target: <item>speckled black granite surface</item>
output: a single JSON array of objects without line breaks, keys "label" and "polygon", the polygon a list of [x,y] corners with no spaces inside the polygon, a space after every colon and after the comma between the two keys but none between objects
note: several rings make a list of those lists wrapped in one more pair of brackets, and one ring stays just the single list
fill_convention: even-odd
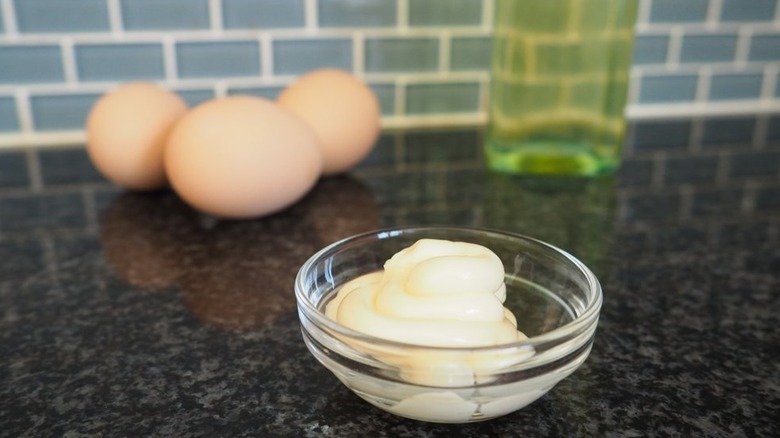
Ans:
[{"label": "speckled black granite surface", "polygon": [[[732,123],[732,131],[717,133],[718,121],[644,122],[634,126],[623,169],[616,179],[554,180],[485,174],[479,159],[479,133],[470,130],[387,134],[364,165],[350,175],[323,180],[302,202],[278,215],[254,221],[222,222],[199,216],[168,192],[141,195],[122,192],[98,177],[79,148],[0,152],[0,436],[291,436],[485,437],[502,436],[638,436],[779,436],[780,394],[780,144],[777,126],[762,118]],[[586,365],[528,408],[498,419],[473,425],[436,425],[401,419],[375,409],[353,395],[311,357],[301,340],[292,289],[294,273],[306,258],[325,244],[367,229],[409,224],[459,224],[505,229],[541,238],[575,253],[596,271],[603,283],[605,299],[595,345]]]}]

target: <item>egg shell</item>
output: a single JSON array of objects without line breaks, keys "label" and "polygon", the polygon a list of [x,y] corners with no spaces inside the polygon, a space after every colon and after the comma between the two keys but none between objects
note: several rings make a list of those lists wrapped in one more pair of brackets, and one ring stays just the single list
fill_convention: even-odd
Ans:
[{"label": "egg shell", "polygon": [[370,153],[379,135],[381,111],[378,100],[372,90],[365,84],[350,73],[334,69],[322,69],[313,71],[302,76],[279,94],[277,102],[300,117],[313,129],[323,154],[323,174],[332,175],[348,170],[357,164]]},{"label": "egg shell", "polygon": [[311,129],[297,117],[268,100],[247,96],[232,96],[206,102],[187,113],[175,126],[169,138],[165,155],[165,166],[171,186],[186,202],[205,213],[226,218],[246,218],[264,216],[288,207],[308,192],[320,176],[322,165],[322,157]]},{"label": "egg shell", "polygon": [[167,186],[163,161],[165,143],[172,126],[188,109],[186,103],[179,96],[156,85],[148,83],[130,83],[122,85],[100,98],[91,109],[86,122],[87,144],[88,155],[98,171],[111,181],[130,190],[153,190]]}]

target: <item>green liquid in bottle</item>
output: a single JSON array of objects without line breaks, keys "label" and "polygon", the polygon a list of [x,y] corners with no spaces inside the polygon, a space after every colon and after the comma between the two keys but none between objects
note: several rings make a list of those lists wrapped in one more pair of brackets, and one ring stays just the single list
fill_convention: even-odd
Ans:
[{"label": "green liquid in bottle", "polygon": [[637,0],[497,0],[493,60],[491,68],[491,98],[485,150],[487,163],[492,170],[516,173],[588,175],[611,173],[618,167],[625,130],[624,108],[626,100],[633,42],[633,27],[636,16]]}]

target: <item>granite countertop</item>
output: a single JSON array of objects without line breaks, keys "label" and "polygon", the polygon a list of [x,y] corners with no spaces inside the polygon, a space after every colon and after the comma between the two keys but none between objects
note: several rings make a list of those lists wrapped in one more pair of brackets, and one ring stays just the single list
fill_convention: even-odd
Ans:
[{"label": "granite countertop", "polygon": [[[196,214],[169,192],[138,194],[124,192],[102,180],[89,165],[82,147],[0,151],[0,436],[422,436],[779,436],[780,401],[780,143],[776,118],[744,118],[717,120],[676,120],[634,123],[620,174],[591,180],[535,178],[488,174],[482,169],[478,129],[386,133],[369,160],[348,175],[323,179],[301,203],[270,218],[241,222],[218,221]],[[359,231],[413,224],[455,224],[495,228],[522,233],[556,244],[584,260],[602,280],[605,298],[594,347],[585,365],[539,400],[521,411],[491,421],[469,425],[438,425],[402,419],[376,409],[354,396],[308,353],[301,338],[293,293],[293,277],[304,260],[324,245]]]}]

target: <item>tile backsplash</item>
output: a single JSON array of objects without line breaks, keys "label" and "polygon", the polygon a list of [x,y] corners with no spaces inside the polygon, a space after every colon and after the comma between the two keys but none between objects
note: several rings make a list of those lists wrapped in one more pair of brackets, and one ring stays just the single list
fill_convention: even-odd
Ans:
[{"label": "tile backsplash", "polygon": [[[298,75],[317,67],[335,67],[353,71],[371,85],[381,102],[385,127],[472,124],[484,122],[494,0],[0,0],[0,147],[82,142],[84,120],[95,99],[118,83],[128,81],[159,81],[180,94],[191,105],[219,96],[249,94],[272,98]],[[780,112],[780,7],[777,0],[640,0],[628,114],[639,119],[695,114],[714,115]]]}]

